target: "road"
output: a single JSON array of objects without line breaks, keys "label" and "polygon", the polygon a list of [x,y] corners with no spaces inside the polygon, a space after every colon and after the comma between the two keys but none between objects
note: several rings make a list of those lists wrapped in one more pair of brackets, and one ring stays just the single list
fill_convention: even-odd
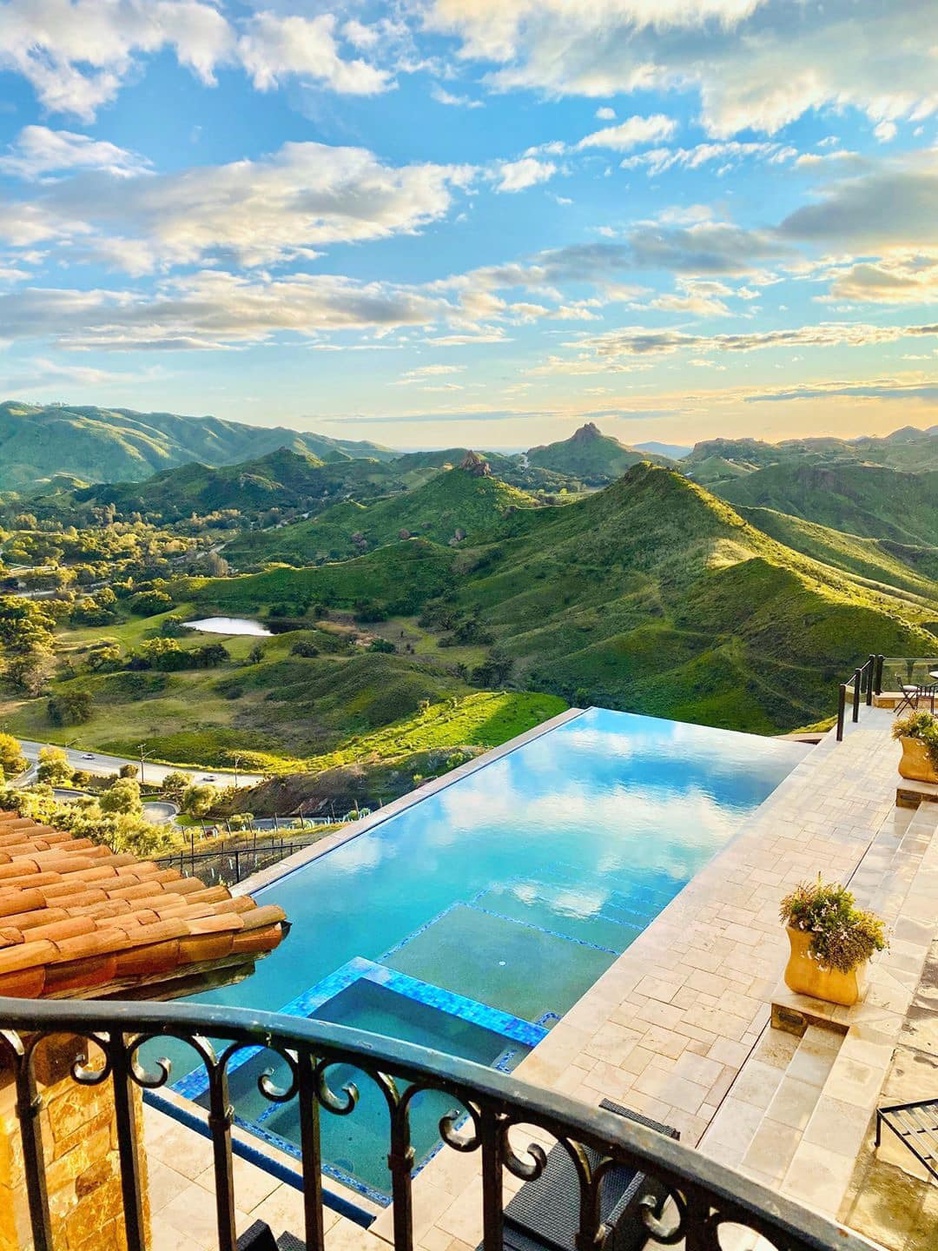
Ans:
[{"label": "road", "polygon": [[[161,783],[168,773],[183,773],[194,782],[213,782],[222,787],[235,784],[235,772],[226,770],[201,770],[156,764],[150,761],[144,763],[142,779],[140,775],[140,760],[75,749],[65,749],[70,766],[97,775],[108,775],[118,771],[124,764],[134,764],[138,770],[138,780],[145,784]],[[24,740],[19,740],[24,755],[33,767],[38,759],[39,750],[43,747],[56,745]],[[263,775],[238,771],[237,780],[239,786],[253,786],[263,780]],[[34,780],[35,770],[31,767],[24,776],[23,781]]]}]

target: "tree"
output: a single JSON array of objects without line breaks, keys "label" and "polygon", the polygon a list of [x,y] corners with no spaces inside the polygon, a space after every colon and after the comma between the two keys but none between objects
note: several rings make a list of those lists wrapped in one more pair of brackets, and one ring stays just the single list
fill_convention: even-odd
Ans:
[{"label": "tree", "polygon": [[190,779],[188,775],[179,771],[175,771],[165,775],[162,786],[163,793],[171,797],[179,798],[190,785]]},{"label": "tree", "polygon": [[219,643],[205,645],[195,650],[192,657],[196,667],[216,667],[220,664],[230,659],[230,654],[223,644]]},{"label": "tree", "polygon": [[44,647],[16,654],[9,659],[6,665],[5,674],[8,683],[16,690],[32,698],[39,696],[42,692],[54,666],[51,651]]},{"label": "tree", "polygon": [[121,777],[110,786],[101,796],[98,802],[103,813],[112,814],[118,814],[139,815],[142,811],[142,804],[140,794],[140,787],[135,779],[127,777]]},{"label": "tree", "polygon": [[392,641],[381,638],[374,638],[368,646],[368,651],[375,653],[396,653],[396,648]]},{"label": "tree", "polygon": [[104,673],[113,672],[120,667],[121,655],[120,645],[113,641],[106,641],[95,645],[89,651],[87,658],[87,667],[90,672],[97,673]]},{"label": "tree", "polygon": [[[260,663],[264,657],[264,649],[259,645],[255,645],[248,654],[247,660],[247,664],[252,665]],[[273,615],[273,611],[272,609],[271,615]]]},{"label": "tree", "polygon": [[57,727],[86,723],[91,717],[93,708],[93,696],[89,691],[74,690],[61,693],[50,698],[47,704],[47,710],[50,722]]},{"label": "tree", "polygon": [[37,779],[53,786],[66,784],[71,782],[74,771],[68,760],[66,752],[60,748],[49,746],[40,748],[38,760]]},{"label": "tree", "polygon": [[209,784],[192,784],[187,787],[182,796],[181,806],[183,811],[192,816],[199,817],[207,815],[217,800],[217,791],[215,787]]},{"label": "tree", "polygon": [[0,769],[6,777],[15,777],[25,770],[27,763],[22,753],[18,739],[6,733],[0,733]]},{"label": "tree", "polygon": [[305,640],[299,640],[291,646],[291,654],[305,658],[312,658],[319,656],[319,648],[312,642]]},{"label": "tree", "polygon": [[140,770],[137,765],[133,763],[127,763],[122,765],[119,771],[120,778],[125,779],[136,779]]},{"label": "tree", "polygon": [[151,590],[138,593],[131,598],[129,605],[132,612],[139,616],[150,616],[165,612],[173,606],[172,598],[163,591]]}]

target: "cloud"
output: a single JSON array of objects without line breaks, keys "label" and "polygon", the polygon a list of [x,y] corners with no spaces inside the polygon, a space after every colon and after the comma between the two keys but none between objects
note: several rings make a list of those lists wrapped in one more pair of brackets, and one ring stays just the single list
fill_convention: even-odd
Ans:
[{"label": "cloud", "polygon": [[415,290],[329,275],[295,275],[283,279],[241,277],[207,270],[182,280],[163,283],[154,295],[124,290],[24,289],[0,297],[0,339],[50,339],[65,349],[134,350],[171,350],[214,349],[264,342],[281,335],[306,337],[348,330],[382,335],[401,327],[426,325],[436,321],[448,311],[441,303]]},{"label": "cloud", "polygon": [[[271,12],[262,12],[249,19],[237,45],[237,54],[257,89],[267,91],[279,85],[285,78],[300,77],[315,80],[341,94],[374,95],[389,89],[390,78],[387,73],[361,59],[345,60],[340,56],[335,37],[336,17],[327,12],[311,18],[297,16],[279,16]],[[362,32],[356,31],[360,42]]]},{"label": "cloud", "polygon": [[9,154],[0,158],[0,172],[14,175],[26,180],[38,180],[53,174],[95,169],[116,178],[136,176],[149,170],[149,163],[146,159],[106,141],[96,141],[84,135],[68,131],[55,131],[41,125],[29,125],[21,131]]},{"label": "cloud", "polygon": [[484,108],[483,102],[464,95],[454,95],[436,83],[431,90],[431,97],[442,105],[453,107],[460,107],[470,109]]},{"label": "cloud", "polygon": [[772,133],[814,108],[855,106],[877,122],[927,114],[938,107],[938,88],[932,51],[938,37],[938,11],[933,0],[906,0],[892,5],[879,0],[828,0],[823,5],[794,5],[786,0],[477,0],[432,0],[426,19],[429,28],[460,38],[460,56],[490,63],[492,87],[499,90],[533,89],[550,96],[579,95],[593,98],[649,90],[697,87],[703,124],[716,137],[729,137],[746,128]]},{"label": "cloud", "polygon": [[500,193],[516,193],[551,179],[557,171],[557,165],[552,162],[539,160],[533,157],[525,157],[513,162],[504,162],[498,166],[493,176],[496,181],[495,190]]},{"label": "cloud", "polygon": [[798,208],[782,221],[778,233],[783,237],[833,246],[840,252],[846,247],[880,249],[888,244],[924,246],[934,245],[936,237],[935,223],[938,218],[938,154],[932,149],[875,166],[871,171],[860,176],[833,181],[821,190],[819,201]]},{"label": "cloud", "polygon": [[418,367],[403,373],[394,385],[408,385],[425,382],[426,380],[460,373],[466,370],[466,365],[438,364],[432,364]]},{"label": "cloud", "polygon": [[910,304],[933,303],[938,301],[938,252],[926,253],[919,252],[893,255],[873,262],[859,262],[831,272],[832,278],[828,299],[891,304]]},{"label": "cloud", "polygon": [[598,147],[619,151],[627,151],[637,146],[670,138],[677,131],[677,121],[660,113],[648,117],[633,116],[615,126],[607,127],[587,135],[576,145],[579,150]]},{"label": "cloud", "polygon": [[31,202],[6,201],[0,213],[0,235],[21,247],[43,239],[65,239],[88,254],[132,273],[144,273],[166,265],[195,264],[209,258],[231,258],[248,268],[316,255],[316,249],[331,243],[378,239],[401,233],[412,233],[448,212],[454,188],[466,185],[473,173],[466,168],[428,164],[391,168],[365,149],[290,142],[269,157],[116,181],[101,173],[49,186]]},{"label": "cloud", "polygon": [[595,115],[598,120],[603,120],[607,121],[615,119],[616,115],[615,109],[608,106],[604,106],[597,108]]},{"label": "cloud", "polygon": [[896,137],[898,130],[896,125],[893,121],[885,120],[875,125],[873,133],[877,140],[882,143],[890,142]]},{"label": "cloud", "polygon": [[897,400],[903,401],[914,400],[930,403],[938,401],[938,384],[925,382],[902,383],[894,379],[858,383],[848,382],[830,382],[813,385],[758,392],[745,396],[745,402],[750,403],[801,400],[814,400],[826,397],[844,397],[858,399]]},{"label": "cloud", "polygon": [[656,148],[624,159],[620,164],[623,169],[646,167],[650,176],[656,176],[675,167],[686,169],[697,169],[708,163],[721,162],[721,173],[737,166],[746,159],[758,159],[780,164],[797,156],[797,150],[790,146],[772,142],[749,142],[728,141],[697,144],[692,148]]},{"label": "cloud", "polygon": [[700,335],[677,330],[636,327],[612,331],[580,340],[570,346],[592,354],[600,361],[613,362],[620,358],[669,355],[681,350],[692,350],[697,354],[715,351],[736,353],[770,349],[784,349],[839,346],[864,347],[895,342],[905,337],[938,335],[938,325],[908,326],[881,326],[847,323],[822,323],[814,325],[785,329],[732,334]]},{"label": "cloud", "polygon": [[8,0],[0,6],[0,69],[18,73],[29,81],[42,105],[50,111],[70,113],[90,121],[100,106],[113,100],[140,56],[172,47],[180,63],[189,67],[206,83],[212,82],[215,66],[230,54],[234,42],[228,22],[213,4],[191,0],[53,0]]}]

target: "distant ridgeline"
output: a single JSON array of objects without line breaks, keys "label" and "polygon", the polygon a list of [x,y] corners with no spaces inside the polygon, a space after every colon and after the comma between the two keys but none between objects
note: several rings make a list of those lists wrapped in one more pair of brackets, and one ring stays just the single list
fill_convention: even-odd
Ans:
[{"label": "distant ridgeline", "polygon": [[[0,523],[14,534],[5,551],[49,550],[56,525],[99,536],[120,533],[111,521],[155,523],[185,555],[133,574],[137,587],[158,576],[156,593],[189,614],[251,614],[287,629],[250,661],[248,645],[218,674],[100,672],[61,680],[92,691],[112,716],[151,686],[169,722],[193,705],[225,727],[225,747],[290,745],[297,752],[333,750],[346,732],[377,729],[432,699],[459,700],[476,687],[547,692],[563,699],[769,733],[811,723],[830,713],[836,683],[870,650],[894,655],[938,652],[938,430],[904,430],[884,439],[788,441],[715,440],[699,444],[681,460],[626,446],[589,423],[565,440],[512,456],[455,448],[399,455],[382,447],[198,418],[93,409],[39,408],[0,404],[0,465],[8,488],[0,502]],[[107,608],[116,636],[114,665],[124,665],[122,629],[136,641],[125,607]],[[26,490],[29,473],[53,474],[61,464],[73,475]],[[186,576],[227,566],[235,577]],[[31,527],[42,544],[31,544],[16,532]],[[102,473],[125,480],[87,484]]]}]

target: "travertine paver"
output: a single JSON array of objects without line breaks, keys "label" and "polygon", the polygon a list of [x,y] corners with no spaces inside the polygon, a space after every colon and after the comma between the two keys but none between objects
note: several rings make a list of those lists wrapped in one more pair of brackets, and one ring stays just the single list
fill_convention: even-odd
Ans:
[{"label": "travertine paver", "polygon": [[[810,753],[711,864],[702,871],[565,1016],[517,1070],[518,1076],[595,1104],[607,1096],[681,1130],[682,1140],[832,1215],[850,1181],[852,1142],[863,1134],[863,1111],[873,1102],[938,917],[938,844],[930,846],[938,813],[917,815],[894,808],[897,752],[889,737],[890,713],[864,709],[862,722],[838,746],[831,735]],[[779,899],[794,883],[820,874],[827,878],[853,881],[860,899],[897,918],[892,949],[880,962],[870,1000],[858,1010],[831,1009],[830,1022],[849,1032],[843,1043],[819,1028],[800,1041],[767,1029],[769,1010],[788,951],[777,916]],[[422,1251],[472,1251],[481,1236],[481,1205],[477,1158],[443,1150],[418,1176],[413,1189]],[[329,1251],[375,1251],[390,1234],[389,1213],[383,1213],[369,1232],[337,1219],[326,1238]],[[281,1186],[242,1215],[253,1219],[284,1190]],[[823,1127],[836,1114],[840,1122],[836,1137],[826,1138]],[[193,1225],[179,1230],[193,1237]]]},{"label": "travertine paver", "polygon": [[[894,809],[898,750],[888,737],[892,718],[886,710],[867,709],[840,745],[830,735],[808,755],[713,862],[701,872],[571,1010],[517,1070],[517,1075],[595,1104],[605,1095],[681,1130],[683,1142],[697,1145],[723,1103],[734,1098],[738,1115],[720,1135],[717,1125],[701,1149],[730,1163],[721,1143],[746,1141],[735,1167],[749,1149],[752,1173],[833,1216],[851,1176],[845,1157],[805,1135],[836,1063],[833,1046],[823,1064],[807,1046],[791,1076],[779,1061],[786,1044],[771,1042],[746,1071],[740,1097],[733,1083],[766,1030],[770,1007],[787,955],[787,944],[777,916],[780,897],[798,881],[817,876],[847,881],[880,834],[888,851],[878,850],[868,872],[860,870],[856,884],[860,899],[886,873],[886,899],[923,927],[882,961],[879,997],[864,1010],[875,1035],[875,1019],[898,1010],[912,970],[901,966],[925,955],[920,940],[929,923],[928,884],[913,893],[910,886],[931,833],[904,843],[913,814]],[[415,1182],[451,1192],[453,1206],[435,1222],[435,1232],[452,1232],[474,1247],[481,1232],[480,1206],[469,1198],[477,1164],[468,1156],[440,1182],[438,1156]],[[755,1139],[774,1099],[780,1125],[778,1159],[766,1173],[766,1136]],[[818,1202],[817,1178],[824,1178],[833,1203]],[[938,888],[930,899],[932,925],[938,913]],[[428,1251],[436,1245],[425,1232],[420,1243]],[[611,1036],[610,1021],[626,1033]]]}]

